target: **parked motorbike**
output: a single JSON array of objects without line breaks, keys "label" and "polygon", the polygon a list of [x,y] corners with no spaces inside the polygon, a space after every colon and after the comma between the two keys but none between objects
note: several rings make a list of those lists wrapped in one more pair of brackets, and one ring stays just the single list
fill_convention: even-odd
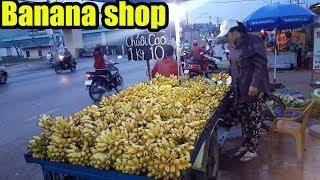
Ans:
[{"label": "parked motorbike", "polygon": [[215,71],[219,71],[219,69],[216,63],[216,61],[220,61],[221,60],[214,57],[210,56],[205,53],[203,55],[202,53],[203,64],[205,65],[203,65],[207,73],[214,73]]},{"label": "parked motorbike", "polygon": [[75,71],[76,69],[76,63],[74,59],[73,59],[69,62],[65,62],[64,59],[65,57],[62,55],[59,56],[59,61],[56,66],[55,68],[55,72],[58,74],[61,74],[63,70],[68,70]]},{"label": "parked motorbike", "polygon": [[0,84],[5,84],[6,83],[8,78],[8,74],[5,68],[5,66],[0,66]]},{"label": "parked motorbike", "polygon": [[206,73],[204,72],[199,64],[195,63],[190,59],[188,59],[183,62],[181,62],[181,63],[183,67],[183,72],[185,76],[189,76],[190,78],[203,75]]},{"label": "parked motorbike", "polygon": [[85,82],[86,89],[89,90],[89,94],[92,100],[96,101],[100,101],[104,93],[109,92],[113,92],[111,91],[116,90],[118,92],[122,90],[123,88],[123,79],[120,74],[119,69],[114,65],[118,64],[117,62],[113,61],[109,63],[108,64],[108,68],[111,73],[111,78],[106,75],[97,74],[96,72],[86,72],[86,76],[87,78]]},{"label": "parked motorbike", "polygon": [[183,50],[183,53],[181,57],[180,56],[180,61],[184,62],[187,58],[188,59],[190,53],[190,49],[185,49],[187,50]]}]

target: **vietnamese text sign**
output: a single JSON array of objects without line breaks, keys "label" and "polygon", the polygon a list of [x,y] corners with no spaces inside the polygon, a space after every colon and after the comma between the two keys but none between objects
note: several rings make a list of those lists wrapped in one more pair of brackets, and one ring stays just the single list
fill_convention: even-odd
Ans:
[{"label": "vietnamese text sign", "polygon": [[315,28],[314,31],[314,51],[313,55],[314,53],[313,62],[313,69],[316,70],[320,70],[320,28]]},{"label": "vietnamese text sign", "polygon": [[163,32],[157,32],[159,33],[154,33],[140,34],[126,37],[126,47],[128,51],[128,59],[131,60],[146,60],[157,59],[155,60],[163,59],[165,55],[165,51],[163,46],[165,45],[167,41]]}]

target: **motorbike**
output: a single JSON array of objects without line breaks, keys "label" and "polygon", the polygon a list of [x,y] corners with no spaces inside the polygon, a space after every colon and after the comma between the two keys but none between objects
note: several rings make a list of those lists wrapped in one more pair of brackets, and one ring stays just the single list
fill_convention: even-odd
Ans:
[{"label": "motorbike", "polygon": [[185,76],[189,76],[190,78],[203,75],[206,73],[204,72],[199,64],[195,63],[190,59],[188,59],[183,62],[181,62],[181,64],[183,67],[183,72]]},{"label": "motorbike", "polygon": [[122,90],[124,85],[122,76],[120,74],[119,69],[114,65],[118,64],[117,62],[113,61],[109,63],[108,64],[108,68],[111,73],[111,78],[106,75],[102,75],[95,72],[86,72],[86,78],[85,85],[87,90],[89,90],[89,94],[91,99],[95,101],[100,101],[104,93],[109,92],[113,92],[111,91],[116,90],[118,92]]},{"label": "motorbike", "polygon": [[8,78],[8,74],[5,68],[5,66],[0,66],[0,84],[5,84],[7,82]]},{"label": "motorbike", "polygon": [[183,50],[183,53],[181,57],[180,56],[180,61],[184,62],[187,58],[188,60],[189,53],[190,55],[190,51],[188,48],[187,50]]},{"label": "motorbike", "polygon": [[64,58],[66,58],[62,55],[60,55],[59,58],[59,62],[56,64],[55,71],[57,74],[61,74],[63,70],[71,70],[72,72],[76,70],[76,64],[77,64],[73,58],[70,62],[64,62]]},{"label": "motorbike", "polygon": [[202,56],[204,67],[206,69],[207,73],[212,73],[216,71],[219,71],[219,69],[216,63],[216,61],[220,61],[220,59],[215,58],[217,57],[209,56],[208,53],[203,53],[201,54]]},{"label": "motorbike", "polygon": [[180,64],[182,65],[184,74],[190,77],[194,77],[196,76],[203,75],[208,78],[208,74],[210,74],[214,72],[219,70],[218,66],[216,65],[215,61],[219,61],[218,60],[214,58],[209,56],[205,53],[201,53],[203,65],[203,69],[202,69],[200,64],[193,62],[192,59],[187,59],[183,62]]}]

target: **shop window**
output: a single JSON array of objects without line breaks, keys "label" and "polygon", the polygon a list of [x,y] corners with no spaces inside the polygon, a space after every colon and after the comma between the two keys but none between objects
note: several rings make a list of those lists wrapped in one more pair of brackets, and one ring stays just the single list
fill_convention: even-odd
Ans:
[{"label": "shop window", "polygon": [[28,51],[26,51],[26,57],[29,58],[30,58],[30,52]]},{"label": "shop window", "polygon": [[39,57],[42,57],[42,50],[38,50],[38,53]]}]

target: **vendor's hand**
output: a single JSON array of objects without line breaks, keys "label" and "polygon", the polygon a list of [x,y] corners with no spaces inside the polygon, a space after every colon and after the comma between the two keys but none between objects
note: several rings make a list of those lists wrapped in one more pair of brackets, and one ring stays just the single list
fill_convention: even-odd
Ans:
[{"label": "vendor's hand", "polygon": [[256,96],[258,92],[257,93],[257,88],[256,87],[250,86],[249,88],[248,95],[251,96]]}]

